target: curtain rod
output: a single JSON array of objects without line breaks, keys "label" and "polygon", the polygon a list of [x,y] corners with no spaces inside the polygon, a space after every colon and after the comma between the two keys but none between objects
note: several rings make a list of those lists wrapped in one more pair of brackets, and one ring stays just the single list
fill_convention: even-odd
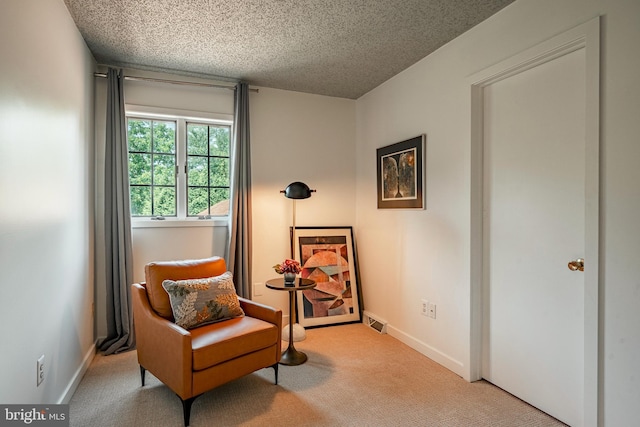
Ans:
[{"label": "curtain rod", "polygon": [[[234,86],[223,85],[219,84],[213,84],[194,82],[179,81],[144,77],[128,76],[123,77],[125,80],[140,81],[146,81],[162,83],[181,85],[194,86],[216,88],[220,88],[232,90],[236,90]],[[95,72],[94,75],[95,77],[106,78],[108,74],[104,73],[99,73]],[[259,89],[249,89],[249,91],[254,92],[259,92]]]}]

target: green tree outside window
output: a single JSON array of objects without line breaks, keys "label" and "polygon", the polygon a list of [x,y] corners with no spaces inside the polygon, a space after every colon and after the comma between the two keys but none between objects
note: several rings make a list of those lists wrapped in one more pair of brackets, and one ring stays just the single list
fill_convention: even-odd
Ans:
[{"label": "green tree outside window", "polygon": [[215,215],[228,215],[230,178],[230,126],[189,123],[187,127],[187,215],[192,216]]},{"label": "green tree outside window", "polygon": [[175,216],[177,208],[176,201],[176,123],[172,121],[159,121],[146,119],[128,118],[129,171],[131,216]]}]

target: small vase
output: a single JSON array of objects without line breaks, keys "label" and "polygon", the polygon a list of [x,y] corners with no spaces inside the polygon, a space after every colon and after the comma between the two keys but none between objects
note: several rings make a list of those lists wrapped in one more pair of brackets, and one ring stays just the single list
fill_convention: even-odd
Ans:
[{"label": "small vase", "polygon": [[286,272],[284,274],[284,279],[285,283],[289,284],[293,284],[294,283],[296,278],[296,273]]}]

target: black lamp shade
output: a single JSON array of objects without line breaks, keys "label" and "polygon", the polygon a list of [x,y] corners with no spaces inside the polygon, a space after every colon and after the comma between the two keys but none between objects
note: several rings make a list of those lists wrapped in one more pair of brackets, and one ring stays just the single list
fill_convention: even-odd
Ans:
[{"label": "black lamp shade", "polygon": [[315,191],[310,189],[309,186],[304,183],[300,182],[294,182],[289,184],[283,192],[287,198],[292,199],[305,199],[310,197],[311,193]]}]

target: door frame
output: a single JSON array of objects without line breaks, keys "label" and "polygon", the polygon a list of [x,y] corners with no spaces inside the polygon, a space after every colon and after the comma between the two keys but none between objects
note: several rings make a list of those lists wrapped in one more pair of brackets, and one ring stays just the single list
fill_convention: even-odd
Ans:
[{"label": "door frame", "polygon": [[483,341],[484,328],[483,320],[485,292],[488,288],[484,256],[485,244],[483,237],[484,218],[483,193],[485,183],[484,166],[483,88],[491,84],[580,49],[585,49],[586,68],[585,155],[585,220],[584,321],[584,426],[602,426],[602,377],[600,341],[600,270],[599,218],[600,208],[600,175],[599,171],[600,143],[600,17],[596,18],[549,39],[512,57],[471,76],[471,177],[470,188],[471,194],[470,237],[470,357],[469,374],[471,382],[482,379]]}]

